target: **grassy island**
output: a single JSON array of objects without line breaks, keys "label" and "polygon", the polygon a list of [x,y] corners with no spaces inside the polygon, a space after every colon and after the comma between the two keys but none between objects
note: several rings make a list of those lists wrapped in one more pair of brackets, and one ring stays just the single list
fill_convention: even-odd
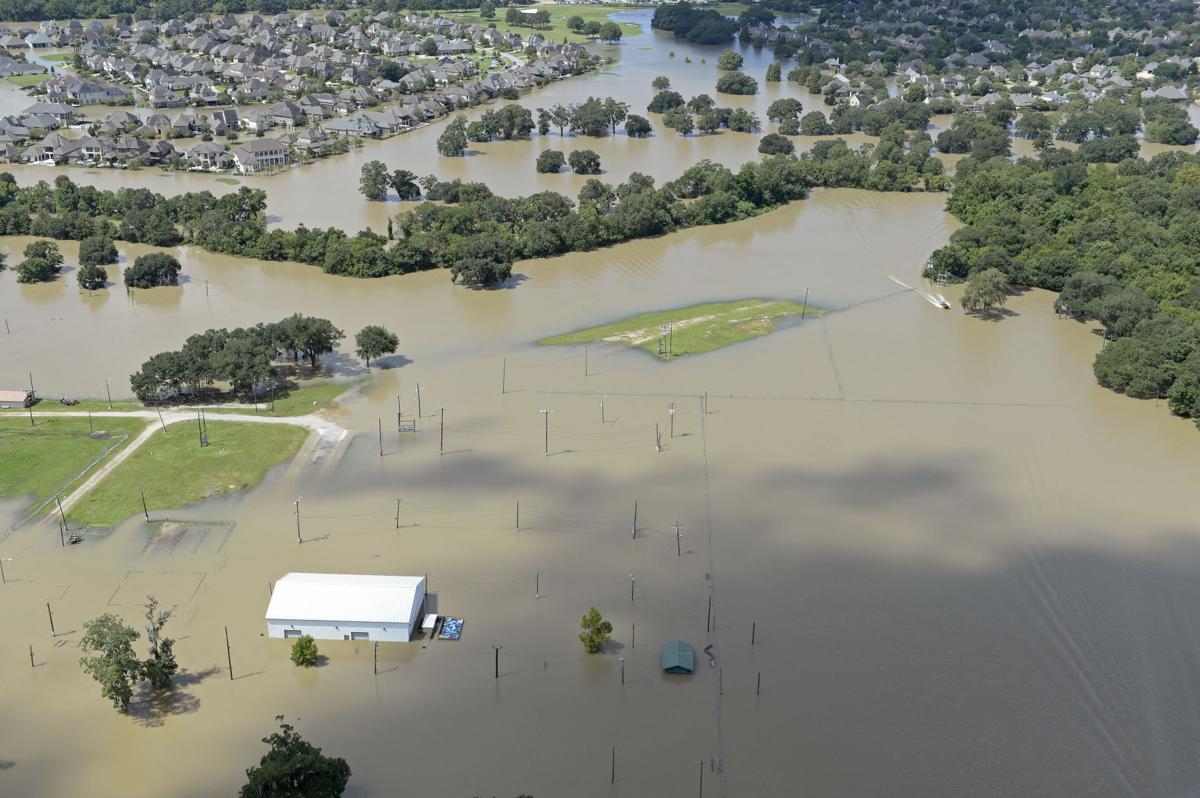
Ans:
[{"label": "grassy island", "polygon": [[[639,348],[664,360],[707,352],[774,332],[782,321],[818,316],[823,311],[810,305],[790,300],[745,299],[725,302],[699,304],[687,307],[640,314],[615,322],[540,340],[542,345],[566,345],[604,341]],[[672,326],[660,352],[659,341],[667,324]]]}]

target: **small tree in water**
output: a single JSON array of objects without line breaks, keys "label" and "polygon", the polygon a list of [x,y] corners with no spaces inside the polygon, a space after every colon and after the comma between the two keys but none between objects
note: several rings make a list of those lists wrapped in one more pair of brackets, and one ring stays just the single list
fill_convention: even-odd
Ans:
[{"label": "small tree in water", "polygon": [[162,630],[173,614],[173,610],[159,610],[156,598],[149,597],[145,606],[146,634],[149,645],[149,656],[143,663],[142,674],[156,690],[168,687],[171,679],[179,669],[173,653],[174,639],[162,636]]},{"label": "small tree in water", "polygon": [[581,626],[583,631],[578,635],[587,653],[597,653],[610,638],[613,628],[612,624],[603,618],[596,608],[592,607],[581,619]]},{"label": "small tree in water", "polygon": [[110,699],[115,707],[123,711],[127,709],[132,697],[132,688],[142,669],[142,665],[133,650],[133,642],[141,635],[114,614],[106,613],[84,624],[84,634],[80,646],[85,655],[80,660],[80,666],[99,683],[104,697]]},{"label": "small tree in water", "polygon": [[258,766],[247,769],[247,782],[239,792],[240,798],[335,798],[343,794],[351,774],[351,769],[344,758],[324,756],[321,750],[302,738],[291,725],[283,722],[284,716],[280,715],[275,717],[280,724],[279,731],[262,740],[270,746],[268,752],[262,757]]},{"label": "small tree in water", "polygon": [[313,637],[309,635],[303,635],[293,643],[291,654],[291,660],[296,666],[309,668],[315,666],[318,660],[318,648]]},{"label": "small tree in water", "polygon": [[356,354],[363,359],[369,369],[371,359],[393,353],[397,350],[399,341],[397,336],[380,325],[367,325],[356,336]]}]

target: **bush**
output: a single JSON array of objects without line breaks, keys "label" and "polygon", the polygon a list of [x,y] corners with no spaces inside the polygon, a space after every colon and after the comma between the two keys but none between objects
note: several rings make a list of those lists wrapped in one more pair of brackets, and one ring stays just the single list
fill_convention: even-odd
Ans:
[{"label": "bush", "polygon": [[664,113],[673,108],[685,105],[685,101],[682,95],[672,90],[664,90],[658,92],[647,106],[648,111],[654,113]]},{"label": "bush", "polygon": [[724,71],[736,71],[742,68],[744,61],[743,56],[734,51],[727,49],[718,57],[717,68]]},{"label": "bush", "polygon": [[807,136],[813,136],[830,135],[834,132],[832,127],[824,115],[817,111],[812,111],[802,117],[800,121],[800,133]]},{"label": "bush", "polygon": [[540,152],[536,160],[536,171],[539,173],[558,173],[562,168],[565,162],[564,154],[558,150],[549,149]]},{"label": "bush", "polygon": [[37,257],[28,257],[16,266],[17,282],[22,283],[48,282],[54,280],[59,273],[60,267],[43,258]]},{"label": "bush", "polygon": [[776,133],[769,133],[762,138],[758,147],[758,152],[764,154],[770,155],[791,154],[794,150],[794,146],[792,142],[783,136]]},{"label": "bush", "polygon": [[730,72],[721,75],[718,79],[716,85],[716,92],[738,95],[752,95],[757,93],[758,85],[754,78],[740,72]]},{"label": "bush", "polygon": [[318,648],[313,637],[309,635],[303,635],[293,642],[291,653],[291,660],[296,666],[308,668],[314,667],[317,663],[318,659]]}]

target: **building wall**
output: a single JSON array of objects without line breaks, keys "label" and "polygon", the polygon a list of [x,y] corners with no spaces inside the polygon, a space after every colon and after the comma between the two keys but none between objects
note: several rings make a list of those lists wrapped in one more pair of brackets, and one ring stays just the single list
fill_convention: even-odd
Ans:
[{"label": "building wall", "polygon": [[367,623],[348,621],[332,624],[326,621],[306,621],[299,619],[268,619],[268,636],[274,638],[284,638],[286,630],[297,630],[302,634],[307,634],[318,640],[342,640],[350,637],[353,632],[366,633],[369,641],[408,642],[411,638],[411,625],[406,623],[394,624]]}]

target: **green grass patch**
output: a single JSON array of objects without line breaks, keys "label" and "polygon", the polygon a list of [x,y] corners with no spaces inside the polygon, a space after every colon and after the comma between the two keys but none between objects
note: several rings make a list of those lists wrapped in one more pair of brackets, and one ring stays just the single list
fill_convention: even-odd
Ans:
[{"label": "green grass patch", "polygon": [[[142,410],[146,409],[141,403],[134,400],[114,400],[111,404],[111,409],[107,400],[79,400],[78,404],[70,406],[61,404],[57,399],[44,399],[37,402],[33,407],[34,413],[79,412],[108,412],[110,409],[114,412]],[[27,410],[21,409],[0,409],[0,419],[9,416],[23,416],[27,418]]]},{"label": "green grass patch", "polygon": [[[712,351],[731,344],[763,336],[775,331],[784,320],[820,316],[821,309],[790,300],[747,299],[727,302],[701,304],[688,307],[641,314],[611,323],[545,339],[537,342],[544,345],[564,345],[603,341],[620,344],[641,349],[664,360]],[[672,332],[663,341],[669,351],[659,354],[660,338],[667,323],[672,325]]]},{"label": "green grass patch", "polygon": [[36,74],[14,75],[5,78],[11,83],[19,87],[25,88],[37,85],[49,79],[50,75],[47,73]]},{"label": "green grass patch", "polygon": [[209,446],[199,448],[195,423],[180,422],[155,435],[103,480],[72,509],[69,519],[96,526],[112,526],[142,511],[142,490],[150,510],[175,509],[212,497],[246,490],[258,484],[268,470],[293,458],[308,435],[308,430],[299,426],[212,421],[208,423]]},{"label": "green grass patch", "polygon": [[31,427],[27,415],[0,418],[0,498],[32,495],[34,507],[58,493],[65,491],[92,468],[88,466],[111,449],[110,456],[122,448],[145,427],[147,421],[143,419],[98,418],[93,420],[94,429],[108,431],[109,439],[98,440],[91,437],[88,418],[71,417],[35,417],[36,426]]},{"label": "green grass patch", "polygon": [[57,53],[41,56],[41,60],[52,62],[62,62],[69,61],[72,57],[74,53],[68,52],[63,53]]},{"label": "green grass patch", "polygon": [[[257,414],[278,417],[292,417],[306,415],[316,412],[333,404],[334,400],[349,389],[354,383],[321,382],[314,384],[280,391],[275,397],[273,403],[271,397],[260,399]],[[225,413],[255,413],[252,405],[238,407],[206,409],[206,413],[218,414]]]},{"label": "green grass patch", "polygon": [[[609,14],[627,7],[617,5],[539,5],[520,8],[543,9],[550,13],[550,25],[541,28],[519,25],[509,26],[504,19],[506,9],[502,6],[497,8],[495,20],[484,20],[475,12],[439,12],[447,18],[467,24],[478,24],[485,27],[494,22],[498,31],[515,31],[523,37],[531,33],[539,33],[549,40],[562,43],[564,37],[571,42],[589,42],[588,37],[574,33],[568,29],[566,23],[569,18],[579,15],[585,22],[595,20],[602,23],[609,20]],[[641,26],[634,23],[621,23],[623,35],[633,35],[641,32]]]},{"label": "green grass patch", "polygon": [[239,185],[240,181],[234,178],[228,177],[218,177],[214,180],[217,182],[229,185]]}]

